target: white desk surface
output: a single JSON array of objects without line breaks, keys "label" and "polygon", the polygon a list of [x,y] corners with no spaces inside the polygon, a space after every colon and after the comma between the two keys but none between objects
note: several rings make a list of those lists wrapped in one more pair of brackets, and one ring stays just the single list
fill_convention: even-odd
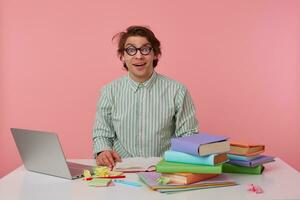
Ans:
[{"label": "white desk surface", "polygon": [[[208,199],[226,199],[231,200],[236,199],[240,200],[251,199],[261,199],[266,200],[271,199],[300,200],[300,173],[277,157],[275,162],[267,164],[264,173],[261,175],[227,174],[237,181],[241,185],[227,187],[203,189],[172,194],[162,194],[158,192],[150,190],[146,185],[140,188],[119,184],[115,186],[100,188],[89,187],[83,179],[69,180],[41,174],[28,171],[22,166],[0,179],[0,200],[54,200],[58,199],[67,200],[78,200],[76,199],[97,200],[123,200],[128,199],[133,200],[137,199],[142,200],[156,200],[160,199],[177,200]],[[264,194],[256,194],[247,190],[248,183],[258,184],[264,190]],[[84,164],[95,165],[95,160],[70,160],[70,161]],[[137,174],[126,174],[126,180],[138,181]]]}]

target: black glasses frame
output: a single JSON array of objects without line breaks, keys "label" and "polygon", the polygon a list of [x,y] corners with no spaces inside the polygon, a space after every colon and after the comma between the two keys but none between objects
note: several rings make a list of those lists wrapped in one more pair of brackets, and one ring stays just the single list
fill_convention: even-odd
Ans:
[{"label": "black glasses frame", "polygon": [[[144,55],[149,55],[151,52],[153,48],[149,46],[145,46],[138,48],[137,48],[133,46],[130,46],[124,49],[124,50],[128,55],[132,56],[136,55],[136,54],[139,50],[141,54]],[[143,52],[142,50],[146,48],[150,49],[149,50],[149,52],[147,53],[143,53]],[[129,50],[130,49],[135,49],[135,52],[134,53],[130,53]]]}]

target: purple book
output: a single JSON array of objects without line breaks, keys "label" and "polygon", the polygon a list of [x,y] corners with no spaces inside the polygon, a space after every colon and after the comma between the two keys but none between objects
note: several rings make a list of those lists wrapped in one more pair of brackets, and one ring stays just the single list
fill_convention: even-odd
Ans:
[{"label": "purple book", "polygon": [[209,179],[190,184],[176,184],[172,183],[168,184],[164,184],[158,183],[158,179],[160,178],[161,174],[156,172],[141,172],[136,174],[138,175],[138,176],[142,181],[144,183],[152,189],[154,190],[163,189],[173,189],[174,192],[176,189],[191,188],[189,189],[196,188],[205,188],[213,186],[215,187],[236,185],[237,183],[226,175],[225,174],[221,174],[216,177]]},{"label": "purple book", "polygon": [[248,161],[238,160],[230,160],[229,163],[232,164],[241,166],[254,167],[255,167],[262,164],[274,161],[274,157],[270,156],[267,156],[263,155],[253,160]]},{"label": "purple book", "polygon": [[186,136],[178,138],[172,138],[171,141],[171,150],[176,151],[182,152],[198,156],[202,156],[211,154],[216,153],[221,153],[226,152],[230,150],[230,145],[228,141],[228,137],[225,136],[213,135],[205,133],[199,133],[190,136]]}]

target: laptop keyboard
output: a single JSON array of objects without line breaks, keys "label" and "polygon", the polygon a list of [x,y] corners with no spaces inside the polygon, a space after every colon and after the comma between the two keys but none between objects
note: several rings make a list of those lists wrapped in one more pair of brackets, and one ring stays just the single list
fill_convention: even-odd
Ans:
[{"label": "laptop keyboard", "polygon": [[72,175],[77,176],[83,174],[83,169],[73,168],[69,167],[71,168],[69,168]]},{"label": "laptop keyboard", "polygon": [[83,170],[85,169],[92,170],[92,166],[88,165],[81,164],[69,162],[67,162],[68,166],[73,177],[81,177],[83,174]]}]

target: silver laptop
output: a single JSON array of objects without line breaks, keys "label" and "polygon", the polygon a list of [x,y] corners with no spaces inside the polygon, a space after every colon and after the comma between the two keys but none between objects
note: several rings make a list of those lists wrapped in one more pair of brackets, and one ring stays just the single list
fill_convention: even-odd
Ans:
[{"label": "silver laptop", "polygon": [[28,130],[24,129],[10,128],[20,155],[23,161],[25,168],[30,171],[41,173],[64,178],[69,179],[73,179],[81,177],[83,173],[83,169],[92,170],[92,166],[68,162],[66,161],[65,156],[61,147],[58,136],[54,133],[46,132],[42,131]]}]

